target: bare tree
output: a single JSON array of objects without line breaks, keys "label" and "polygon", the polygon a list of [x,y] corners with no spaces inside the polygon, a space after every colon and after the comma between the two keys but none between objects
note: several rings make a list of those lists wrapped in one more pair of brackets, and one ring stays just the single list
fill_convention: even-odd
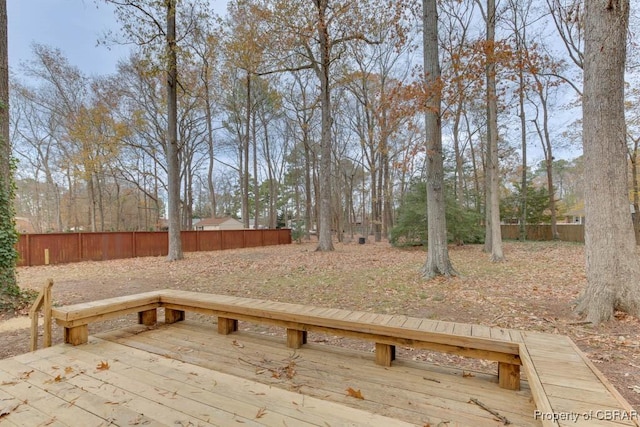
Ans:
[{"label": "bare tree", "polygon": [[495,0],[487,0],[487,6],[484,15],[486,26],[486,77],[487,129],[486,172],[487,177],[486,184],[486,222],[485,251],[490,252],[492,261],[497,262],[505,260],[504,253],[503,255],[499,205],[500,201],[499,186],[499,173],[497,107],[496,68],[497,63],[495,42],[496,20],[496,5]]},{"label": "bare tree", "polygon": [[637,252],[628,196],[626,127],[624,109],[624,81],[629,13],[629,0],[592,0],[585,2],[585,48],[584,59],[583,144],[585,167],[590,176],[585,180],[585,240],[587,285],[577,307],[577,312],[585,316],[588,321],[596,324],[611,319],[616,309],[640,317],[640,263]]},{"label": "bare tree", "polygon": [[422,271],[426,279],[441,275],[446,276],[457,275],[450,261],[448,250],[448,239],[445,213],[446,207],[442,145],[441,112],[442,86],[439,59],[437,4],[436,0],[423,0],[423,39],[425,84],[427,93],[425,121],[426,129],[427,171],[427,216],[428,238],[428,252],[427,259]]},{"label": "bare tree", "polygon": [[[118,18],[123,23],[123,30],[129,39],[139,45],[151,49],[154,40],[162,37],[165,41],[164,64],[163,68],[166,73],[167,105],[167,141],[165,148],[167,161],[168,191],[169,248],[167,259],[171,261],[183,259],[183,254],[180,233],[180,177],[179,152],[177,132],[177,96],[178,76],[177,63],[176,8],[177,0],[163,0],[160,6],[155,2],[143,0],[104,0],[115,5]],[[154,6],[158,9],[164,8],[166,23],[162,25],[162,19],[155,16]]]}]

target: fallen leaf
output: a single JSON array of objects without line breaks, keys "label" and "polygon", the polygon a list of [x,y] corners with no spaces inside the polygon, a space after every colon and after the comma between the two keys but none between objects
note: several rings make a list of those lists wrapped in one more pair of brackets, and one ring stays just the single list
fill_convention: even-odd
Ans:
[{"label": "fallen leaf", "polygon": [[640,386],[633,386],[628,388],[630,389],[636,393],[639,393],[640,395]]},{"label": "fallen leaf", "polygon": [[142,423],[142,417],[139,415],[129,421],[128,424],[131,425],[138,425]]},{"label": "fallen leaf", "polygon": [[472,373],[470,372],[466,372],[464,370],[462,376],[464,377],[462,378],[474,377],[476,376]]},{"label": "fallen leaf", "polygon": [[356,390],[350,387],[346,390],[348,396],[353,397],[357,399],[364,400],[364,398],[360,390]]},{"label": "fallen leaf", "polygon": [[9,414],[19,407],[21,403],[14,403],[16,404],[9,405],[0,409],[0,418],[4,417],[4,416]]},{"label": "fallen leaf", "polygon": [[255,418],[258,419],[264,417],[266,414],[266,408],[260,408],[257,413]]},{"label": "fallen leaf", "polygon": [[74,369],[71,367],[65,367],[65,370],[64,370],[66,374],[72,373]]},{"label": "fallen leaf", "polygon": [[244,345],[243,344],[238,342],[237,340],[233,340],[232,343],[233,346],[240,348],[244,348]]},{"label": "fallen leaf", "polygon": [[59,382],[62,381],[63,377],[62,379],[61,375],[57,375],[54,379],[53,381],[55,382]]},{"label": "fallen leaf", "polygon": [[97,365],[96,369],[100,371],[104,370],[108,370],[110,367],[108,363],[109,362],[102,361]]},{"label": "fallen leaf", "polygon": [[30,376],[34,371],[35,370],[31,370],[29,371],[28,371],[21,373],[20,378],[21,379],[28,379]]}]

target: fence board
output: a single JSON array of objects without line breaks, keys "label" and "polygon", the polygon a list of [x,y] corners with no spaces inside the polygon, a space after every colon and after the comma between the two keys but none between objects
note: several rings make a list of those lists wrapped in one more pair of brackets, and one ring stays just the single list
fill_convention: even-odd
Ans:
[{"label": "fence board", "polygon": [[[574,242],[584,242],[584,226],[580,224],[557,224],[560,240]],[[526,225],[527,236],[527,240],[542,241],[548,241],[553,240],[552,236],[551,225],[546,225]],[[519,225],[501,225],[502,238],[516,240],[520,238]]]},{"label": "fence board", "polygon": [[[124,258],[168,255],[168,232],[98,232],[96,233],[70,233],[28,234],[20,235],[16,247],[19,255],[18,266],[28,266],[45,265],[45,252],[48,252],[49,264],[60,264],[91,260],[95,261]],[[291,244],[291,229],[280,229],[276,230],[233,230],[211,231],[181,231],[182,247],[184,252],[208,251],[283,244]]]}]

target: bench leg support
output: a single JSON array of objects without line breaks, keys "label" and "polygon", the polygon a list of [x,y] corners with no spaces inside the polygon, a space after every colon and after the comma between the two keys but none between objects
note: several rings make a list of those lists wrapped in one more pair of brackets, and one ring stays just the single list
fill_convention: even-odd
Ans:
[{"label": "bench leg support", "polygon": [[301,346],[307,342],[307,331],[291,329],[287,329],[287,347],[296,349],[301,348]]},{"label": "bench leg support", "polygon": [[167,324],[171,324],[176,322],[185,320],[185,311],[181,310],[177,310],[166,308],[165,309],[165,323]]},{"label": "bench leg support", "polygon": [[154,307],[154,309],[138,312],[138,323],[147,326],[152,326],[156,324],[157,320],[157,311]]},{"label": "bench leg support", "polygon": [[231,319],[222,317],[218,317],[218,333],[224,335],[228,335],[238,330],[238,321],[235,319]]},{"label": "bench leg support", "polygon": [[499,386],[502,388],[512,390],[520,390],[520,366],[518,365],[504,363],[498,362],[498,376]]},{"label": "bench leg support", "polygon": [[75,346],[77,345],[84,344],[88,342],[88,325],[80,325],[74,327],[68,328],[64,327],[64,342]]},{"label": "bench leg support", "polygon": [[391,366],[392,361],[395,360],[395,346],[393,345],[378,343],[376,343],[375,346],[376,364],[387,367]]}]

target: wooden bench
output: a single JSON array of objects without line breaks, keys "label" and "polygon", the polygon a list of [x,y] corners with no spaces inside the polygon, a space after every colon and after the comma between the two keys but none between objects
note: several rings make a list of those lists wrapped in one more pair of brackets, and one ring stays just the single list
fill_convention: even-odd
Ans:
[{"label": "wooden bench", "polygon": [[56,323],[64,327],[64,342],[74,345],[86,343],[88,339],[88,324],[133,313],[138,313],[138,322],[150,326],[157,322],[157,308],[161,306],[160,299],[163,291],[154,291],[145,293],[118,297],[60,307],[52,308],[51,314]]},{"label": "wooden bench", "polygon": [[[52,309],[52,316],[64,329],[65,342],[76,345],[88,342],[88,323],[138,312],[138,322],[151,326],[157,322],[156,308],[164,307],[166,324],[184,320],[186,311],[218,316],[218,333],[228,335],[238,330],[238,320],[284,327],[287,332],[287,346],[298,349],[305,344],[308,330],[375,342],[375,360],[378,365],[390,366],[395,357],[395,349],[397,345],[442,352],[498,362],[498,382],[501,387],[516,390],[520,388],[520,366],[525,373],[538,411],[535,415],[546,426],[581,425],[609,425],[606,417],[617,417],[615,425],[638,426],[638,415],[633,409],[568,337],[562,336],[408,317],[403,315],[389,315],[337,309],[324,308],[238,297],[173,290],[158,291],[56,308]],[[575,396],[586,396],[588,405]],[[580,418],[576,425],[571,417],[576,415]]]},{"label": "wooden bench", "polygon": [[163,306],[165,310],[165,324],[184,320],[186,311],[218,316],[218,333],[227,334],[237,331],[238,320],[284,327],[287,332],[287,345],[291,348],[299,348],[306,343],[307,331],[321,332],[375,342],[377,365],[390,366],[395,357],[395,347],[399,345],[448,353],[498,362],[498,376],[500,387],[517,390],[520,385],[520,369],[519,344],[499,337],[491,337],[490,331],[482,327],[449,322],[442,322],[396,315],[388,315],[336,309],[331,309],[237,297],[172,290],[165,290],[96,301],[52,309],[52,316],[60,326],[64,326],[64,342],[76,345],[88,342],[88,324],[134,312],[138,313],[139,323],[152,326],[157,320],[156,309]]}]

